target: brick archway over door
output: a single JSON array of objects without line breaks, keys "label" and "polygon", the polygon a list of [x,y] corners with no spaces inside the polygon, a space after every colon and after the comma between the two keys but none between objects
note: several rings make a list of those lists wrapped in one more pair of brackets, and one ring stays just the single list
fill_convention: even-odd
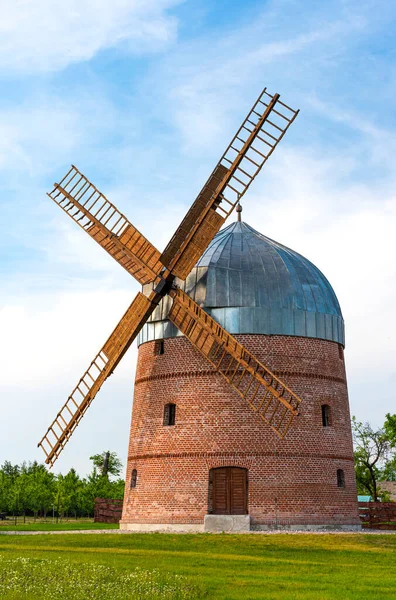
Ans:
[{"label": "brick archway over door", "polygon": [[248,514],[247,499],[247,469],[238,467],[219,467],[211,470],[212,490],[212,514]]}]

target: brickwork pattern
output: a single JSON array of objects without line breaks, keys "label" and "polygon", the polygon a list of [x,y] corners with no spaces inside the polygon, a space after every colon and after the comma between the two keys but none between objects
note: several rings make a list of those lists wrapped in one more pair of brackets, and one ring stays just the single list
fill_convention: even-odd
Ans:
[{"label": "brickwork pattern", "polygon": [[[248,504],[253,526],[299,524],[332,525],[359,524],[348,399],[343,351],[337,343],[315,339],[281,336],[243,335],[236,336],[256,357],[284,380],[303,400],[301,411],[284,440],[279,439],[185,338],[172,338],[164,340],[164,355],[154,354],[155,341],[140,345],[137,368],[122,523],[201,523],[208,510],[209,469],[221,466],[237,466],[248,468]],[[168,401],[176,403],[176,424],[170,427],[163,425],[164,406]],[[322,427],[322,403],[330,406],[331,418],[329,427]],[[346,488],[337,488],[337,469],[344,469]],[[137,469],[137,486],[130,489],[131,469]]]}]

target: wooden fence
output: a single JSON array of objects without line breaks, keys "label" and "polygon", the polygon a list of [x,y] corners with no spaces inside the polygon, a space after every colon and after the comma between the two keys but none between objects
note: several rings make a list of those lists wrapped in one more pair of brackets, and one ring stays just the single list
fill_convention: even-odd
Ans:
[{"label": "wooden fence", "polygon": [[123,500],[115,499],[100,498],[96,498],[94,508],[94,522],[111,523],[117,523],[121,520],[122,512]]},{"label": "wooden fence", "polygon": [[363,528],[385,529],[392,530],[396,530],[396,502],[358,502],[359,510],[359,514]]}]

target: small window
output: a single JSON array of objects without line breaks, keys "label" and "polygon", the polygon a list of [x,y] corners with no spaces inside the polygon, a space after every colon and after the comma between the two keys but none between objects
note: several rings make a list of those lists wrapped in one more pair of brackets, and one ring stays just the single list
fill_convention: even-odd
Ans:
[{"label": "small window", "polygon": [[176,404],[172,403],[169,403],[165,405],[164,410],[164,414],[163,425],[166,426],[171,426],[175,425]]},{"label": "small window", "polygon": [[161,340],[157,340],[155,341],[154,350],[154,355],[163,355],[164,353],[164,341],[163,339]]},{"label": "small window", "polygon": [[322,416],[322,426],[325,427],[329,427],[331,424],[331,409],[329,405],[323,405],[321,406]]},{"label": "small window", "polygon": [[338,344],[339,358],[342,360],[344,357],[343,350],[343,346],[340,344]]},{"label": "small window", "polygon": [[345,488],[345,475],[343,470],[342,469],[338,469],[337,472],[337,486],[340,488]]},{"label": "small window", "polygon": [[135,488],[137,483],[137,470],[135,469],[132,470],[131,479],[130,488]]}]

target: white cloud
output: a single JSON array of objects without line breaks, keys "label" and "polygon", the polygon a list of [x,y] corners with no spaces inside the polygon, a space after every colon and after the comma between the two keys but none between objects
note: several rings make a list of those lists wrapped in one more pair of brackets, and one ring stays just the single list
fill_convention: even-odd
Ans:
[{"label": "white cloud", "polygon": [[168,14],[169,10],[181,0],[70,0],[66,2],[59,0],[2,0],[1,5],[0,34],[0,70],[12,72],[35,72],[59,70],[73,63],[89,60],[103,49],[116,47],[122,44],[131,52],[139,53],[162,49],[175,39],[177,28],[177,20]]},{"label": "white cloud", "polygon": [[386,128],[375,125],[372,121],[372,114],[361,114],[355,109],[351,108],[347,109],[340,107],[333,103],[321,100],[315,95],[313,95],[308,98],[307,104],[325,120],[331,123],[344,125],[344,137],[348,130],[360,134],[359,143],[349,153],[349,161],[355,159],[360,153],[360,162],[366,161],[372,163],[374,168],[381,166],[394,171],[396,163],[396,143],[393,127]]},{"label": "white cloud", "polygon": [[50,106],[44,101],[43,103],[24,105],[0,112],[0,169],[24,173],[29,176],[33,176],[35,170],[43,171],[47,159],[51,155],[54,162],[58,159],[69,155],[72,148],[76,146],[79,140],[78,116],[71,107],[59,102],[54,106]]},{"label": "white cloud", "polygon": [[[344,14],[342,9],[336,17],[325,13],[312,22],[304,18],[280,34],[276,23],[280,9],[274,2],[269,4],[254,24],[250,23],[247,27],[239,28],[210,43],[192,43],[167,59],[163,81],[165,98],[169,98],[169,111],[175,125],[179,130],[184,148],[190,152],[202,152],[203,148],[210,148],[219,136],[228,130],[232,133],[237,128],[229,122],[242,105],[247,107],[239,118],[244,117],[263,84],[267,83],[269,92],[289,93],[283,97],[286,103],[292,103],[295,109],[304,101],[308,90],[316,85],[317,72],[327,60],[336,61],[343,43],[347,43],[351,36],[361,33],[367,26],[368,22],[366,18],[357,14]],[[289,14],[298,8],[295,3],[285,2],[284,11]],[[312,74],[312,82],[308,79]],[[281,89],[274,89],[275,85]]]},{"label": "white cloud", "polygon": [[[73,94],[32,93],[21,101],[0,109],[0,171],[7,172],[8,178],[2,177],[2,185],[11,183],[19,188],[28,183],[30,179],[47,179],[50,172],[56,172],[61,167],[69,166],[72,159],[76,161],[83,153],[85,161],[97,162],[99,148],[92,157],[92,147],[100,147],[107,136],[112,136],[120,129],[131,136],[136,126],[132,117],[126,117],[123,111],[119,110],[102,94],[98,93],[93,95],[81,88]],[[45,186],[51,186],[53,181],[49,180]]]},{"label": "white cloud", "polygon": [[[66,379],[74,374],[77,381],[106,340],[129,305],[135,295],[125,290],[107,290],[96,286],[92,291],[80,290],[70,291],[63,293],[30,294],[25,298],[21,297],[10,304],[4,303],[0,311],[0,329],[3,342],[0,349],[0,362],[2,366],[1,385],[11,385],[23,387],[40,385],[44,380],[48,383]],[[71,379],[70,386],[75,382]]]}]

